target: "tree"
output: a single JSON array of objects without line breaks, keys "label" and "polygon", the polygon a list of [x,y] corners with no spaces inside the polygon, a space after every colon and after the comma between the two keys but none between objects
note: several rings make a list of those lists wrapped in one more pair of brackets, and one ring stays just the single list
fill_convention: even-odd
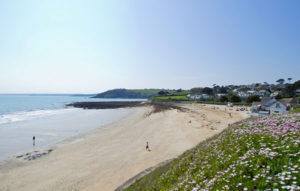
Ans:
[{"label": "tree", "polygon": [[279,94],[276,96],[275,97],[277,100],[282,99],[282,96]]},{"label": "tree", "polygon": [[290,83],[292,79],[293,78],[287,78],[289,82]]},{"label": "tree", "polygon": [[211,95],[213,94],[213,89],[208,87],[204,87],[206,88],[203,88],[202,92],[206,94]]},{"label": "tree", "polygon": [[283,79],[279,79],[276,81],[277,83],[282,85],[283,84],[285,80]]},{"label": "tree", "polygon": [[254,96],[249,96],[246,100],[247,103],[251,103],[255,101],[260,101],[260,97],[257,95],[252,95]]},{"label": "tree", "polygon": [[163,96],[163,95],[167,95],[169,92],[162,90],[158,92],[158,95]]},{"label": "tree", "polygon": [[222,85],[219,89],[218,93],[221,93],[226,94],[227,92],[227,88],[223,86]]},{"label": "tree", "polygon": [[293,84],[287,84],[283,90],[283,93],[284,97],[293,97],[295,94],[295,89]]},{"label": "tree", "polygon": [[216,84],[213,84],[213,93],[217,93],[219,88],[221,87]]},{"label": "tree", "polygon": [[203,88],[197,87],[196,88],[192,88],[191,91],[193,93],[201,93]]},{"label": "tree", "polygon": [[295,82],[294,83],[294,89],[296,90],[300,88],[300,80],[299,80]]},{"label": "tree", "polygon": [[241,102],[241,98],[240,97],[236,95],[232,95],[230,98],[230,101],[233,102]]},{"label": "tree", "polygon": [[228,102],[228,97],[224,95],[220,97],[220,102]]},{"label": "tree", "polygon": [[284,97],[292,97],[296,96],[296,90],[300,88],[300,80],[298,81],[297,81],[292,84],[286,84],[284,88],[282,88],[282,91],[281,96]]}]

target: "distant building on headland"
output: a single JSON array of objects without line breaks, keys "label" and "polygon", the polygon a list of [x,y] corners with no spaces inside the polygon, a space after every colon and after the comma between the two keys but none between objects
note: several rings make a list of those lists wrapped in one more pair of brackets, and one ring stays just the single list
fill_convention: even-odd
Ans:
[{"label": "distant building on headland", "polygon": [[283,114],[288,112],[287,110],[287,106],[283,101],[279,101],[274,98],[270,97],[263,97],[261,101],[261,102],[254,102],[251,108],[251,114],[254,115],[264,115],[279,114]]}]

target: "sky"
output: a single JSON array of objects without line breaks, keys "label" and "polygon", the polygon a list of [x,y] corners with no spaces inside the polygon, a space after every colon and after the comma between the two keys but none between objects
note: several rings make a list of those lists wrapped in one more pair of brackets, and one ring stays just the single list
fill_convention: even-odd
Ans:
[{"label": "sky", "polygon": [[300,80],[300,0],[253,0],[249,1],[235,0],[132,0],[107,1],[93,0],[46,0],[19,0],[0,0],[0,93],[98,93],[109,89],[120,88],[146,88],[189,89],[195,87],[218,85],[262,83],[264,82],[275,83],[277,79],[290,77],[296,80]]}]

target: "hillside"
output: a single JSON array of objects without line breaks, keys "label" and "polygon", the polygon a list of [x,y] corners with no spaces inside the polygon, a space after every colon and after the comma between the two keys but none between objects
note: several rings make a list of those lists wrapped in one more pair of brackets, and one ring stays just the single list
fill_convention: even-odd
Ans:
[{"label": "hillside", "polygon": [[97,94],[97,95],[92,98],[121,98],[138,99],[147,99],[153,96],[157,95],[157,93],[161,90],[159,89],[131,89],[133,90],[127,89],[112,89],[114,90],[109,90],[105,92]]},{"label": "hillside", "polygon": [[137,181],[125,190],[190,190],[194,191],[203,190],[283,190],[300,190],[300,185],[299,181],[300,175],[300,159],[299,155],[300,145],[300,113],[296,114],[290,114],[248,119],[233,125],[217,135],[200,144],[194,148],[186,152],[178,158],[167,164],[158,168]]}]

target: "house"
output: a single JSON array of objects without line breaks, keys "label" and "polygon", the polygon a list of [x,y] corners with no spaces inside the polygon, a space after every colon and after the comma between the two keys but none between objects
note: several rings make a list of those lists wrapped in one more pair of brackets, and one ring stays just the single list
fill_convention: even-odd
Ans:
[{"label": "house", "polygon": [[256,91],[250,90],[248,91],[247,92],[249,96],[256,95]]},{"label": "house", "polygon": [[206,99],[210,97],[212,97],[206,94],[188,94],[187,97],[191,99],[199,99],[203,98]]},{"label": "house", "polygon": [[297,89],[296,91],[296,95],[299,96],[300,96],[300,89]]},{"label": "house", "polygon": [[238,91],[237,87],[235,90],[234,88],[232,92],[237,93]]},{"label": "house", "polygon": [[218,98],[219,98],[226,95],[227,94],[222,94],[220,93],[215,95],[217,99]]},{"label": "house", "polygon": [[262,90],[258,91],[256,95],[263,96],[270,96],[271,92],[268,88],[267,90]]},{"label": "house", "polygon": [[249,97],[249,94],[244,92],[238,92],[238,94],[237,95],[242,98],[246,98]]},{"label": "house", "polygon": [[270,94],[271,97],[275,97],[279,95],[281,92],[280,91],[276,91]]},{"label": "house", "polygon": [[251,111],[252,115],[263,115],[278,114],[282,114],[287,113],[287,107],[285,103],[281,101],[276,100],[275,98],[269,97],[263,97],[260,103],[254,103],[251,108]]}]

